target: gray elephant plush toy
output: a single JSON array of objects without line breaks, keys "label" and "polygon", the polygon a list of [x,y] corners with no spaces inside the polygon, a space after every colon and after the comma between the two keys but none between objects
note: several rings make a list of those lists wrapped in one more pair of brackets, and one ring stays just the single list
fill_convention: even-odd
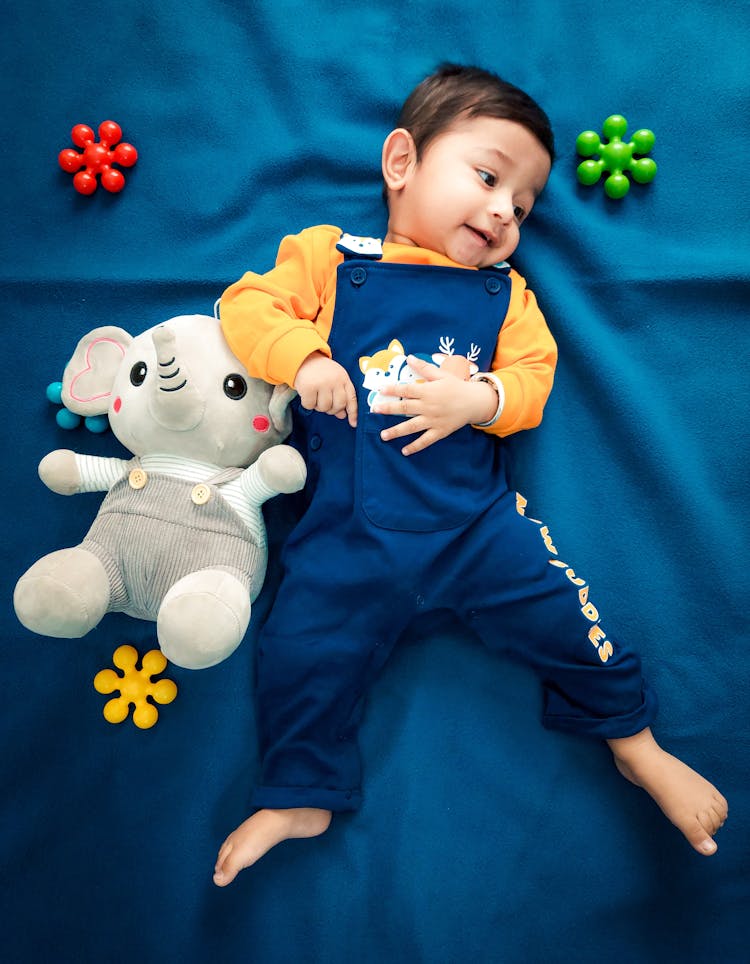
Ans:
[{"label": "gray elephant plush toy", "polygon": [[228,657],[242,641],[250,621],[251,607],[264,581],[268,549],[261,505],[276,494],[298,491],[305,483],[306,467],[298,451],[282,443],[292,428],[288,404],[295,393],[286,386],[273,387],[250,376],[226,345],[218,320],[206,315],[174,317],[136,337],[117,327],[95,328],[80,341],[64,372],[62,398],[66,407],[83,416],[107,413],[114,435],[135,457],[130,460],[89,456],[62,449],[49,453],[38,466],[41,479],[56,494],[107,491],[93,525],[80,545],[54,552],[38,560],[18,581],[14,595],[15,612],[24,627],[46,636],[77,639],[92,630],[107,612],[117,611],[156,622],[159,645],[170,662],[192,670],[211,666]]}]

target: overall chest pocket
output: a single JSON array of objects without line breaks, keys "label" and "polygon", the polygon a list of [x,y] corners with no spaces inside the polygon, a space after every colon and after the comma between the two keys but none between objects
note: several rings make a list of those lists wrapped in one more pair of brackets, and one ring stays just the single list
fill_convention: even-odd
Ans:
[{"label": "overall chest pocket", "polygon": [[379,432],[396,421],[395,417],[368,413],[361,416],[357,434],[357,471],[356,496],[360,509],[371,523],[382,528],[402,531],[423,532],[446,530],[466,525],[485,508],[493,460],[492,439],[468,426],[416,454],[406,457],[400,452],[410,438],[384,442]]}]

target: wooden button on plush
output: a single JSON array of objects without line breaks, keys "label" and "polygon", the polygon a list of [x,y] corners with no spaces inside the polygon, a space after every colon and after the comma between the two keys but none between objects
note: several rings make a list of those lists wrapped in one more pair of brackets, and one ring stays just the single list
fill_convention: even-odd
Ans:
[{"label": "wooden button on plush", "polygon": [[142,469],[136,468],[129,473],[128,480],[131,488],[138,490],[143,488],[146,484],[148,477],[146,472]]},{"label": "wooden button on plush", "polygon": [[207,484],[199,483],[192,489],[191,496],[192,501],[197,505],[203,505],[207,503],[211,497],[211,489]]}]

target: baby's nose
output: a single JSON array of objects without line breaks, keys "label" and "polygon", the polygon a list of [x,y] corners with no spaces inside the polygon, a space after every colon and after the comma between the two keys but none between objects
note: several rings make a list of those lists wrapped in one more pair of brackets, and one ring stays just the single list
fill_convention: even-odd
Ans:
[{"label": "baby's nose", "polygon": [[498,192],[492,196],[490,203],[490,211],[493,217],[497,218],[504,224],[509,223],[513,218],[514,207],[512,197],[508,194],[504,192]]},{"label": "baby's nose", "polygon": [[513,205],[501,206],[496,205],[491,214],[503,224],[509,224],[513,218]]}]

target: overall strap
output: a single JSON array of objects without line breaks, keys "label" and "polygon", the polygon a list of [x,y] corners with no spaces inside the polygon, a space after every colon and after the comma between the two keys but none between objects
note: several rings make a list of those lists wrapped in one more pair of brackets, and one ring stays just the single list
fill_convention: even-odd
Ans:
[{"label": "overall strap", "polygon": [[220,486],[237,478],[243,473],[244,469],[237,467],[228,467],[206,480],[205,484],[209,485]]},{"label": "overall strap", "polygon": [[372,260],[381,260],[383,255],[382,243],[380,239],[356,236],[346,233],[342,233],[341,237],[336,246],[337,250],[343,253],[345,260],[361,259]]}]

